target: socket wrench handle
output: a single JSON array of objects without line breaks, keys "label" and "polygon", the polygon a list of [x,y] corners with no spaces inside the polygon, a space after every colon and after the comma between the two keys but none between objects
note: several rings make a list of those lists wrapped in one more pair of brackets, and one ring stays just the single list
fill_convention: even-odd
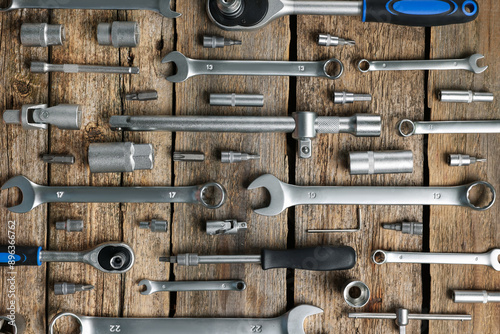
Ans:
[{"label": "socket wrench handle", "polygon": [[42,247],[16,246],[10,245],[2,245],[0,248],[0,266],[8,266],[12,265],[19,266],[41,266],[42,264],[40,257]]},{"label": "socket wrench handle", "polygon": [[500,120],[485,120],[463,121],[412,121],[408,119],[404,119],[399,124],[398,128],[401,136],[408,137],[415,135],[432,134],[483,134],[500,133]]}]

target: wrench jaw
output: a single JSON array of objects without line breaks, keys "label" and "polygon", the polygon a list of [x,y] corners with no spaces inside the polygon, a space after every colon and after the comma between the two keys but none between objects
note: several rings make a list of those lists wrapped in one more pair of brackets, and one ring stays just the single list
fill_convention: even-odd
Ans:
[{"label": "wrench jaw", "polygon": [[265,208],[255,209],[254,212],[261,215],[268,216],[274,216],[278,215],[288,207],[290,207],[286,205],[286,195],[284,189],[285,184],[278,179],[274,175],[268,174],[259,177],[250,184],[247,189],[251,190],[259,188],[265,188],[269,192],[271,200],[269,206]]},{"label": "wrench jaw", "polygon": [[473,72],[477,74],[482,73],[488,69],[488,66],[479,67],[478,65],[478,61],[481,59],[485,58],[484,55],[479,54],[475,54],[469,57],[469,65]]},{"label": "wrench jaw", "polygon": [[11,188],[17,187],[20,191],[22,195],[22,202],[16,206],[8,207],[8,210],[15,213],[26,213],[43,203],[38,197],[36,189],[41,186],[39,186],[23,176],[17,176],[10,179],[2,186],[1,190],[7,190]]},{"label": "wrench jaw", "polygon": [[138,283],[138,286],[145,286],[146,290],[141,291],[141,295],[149,295],[153,293],[152,288],[151,281],[146,279],[142,280]]},{"label": "wrench jaw", "polygon": [[170,18],[176,18],[181,16],[182,14],[176,12],[172,10],[171,9],[170,4],[171,6],[171,0],[159,0],[159,13],[165,17]]},{"label": "wrench jaw", "polygon": [[489,252],[491,265],[492,268],[497,271],[500,271],[500,249],[495,249]]},{"label": "wrench jaw", "polygon": [[167,55],[163,58],[162,63],[167,63],[172,62],[176,65],[177,70],[176,74],[166,77],[168,81],[176,83],[184,82],[194,74],[188,72],[190,68],[189,63],[191,60],[178,51],[173,51]]},{"label": "wrench jaw", "polygon": [[323,313],[322,309],[314,306],[308,305],[299,305],[280,317],[282,320],[282,328],[286,329],[283,333],[292,334],[305,334],[304,327],[305,319],[309,316],[317,314]]},{"label": "wrench jaw", "polygon": [[84,318],[80,315],[68,312],[63,312],[65,313],[60,313],[55,316],[54,317],[51,321],[49,325],[49,334],[54,334],[54,327],[57,321],[60,319],[64,317],[68,317],[68,316],[73,318],[76,319],[80,326],[80,329],[81,333],[88,333],[83,331],[84,329],[82,318]]}]

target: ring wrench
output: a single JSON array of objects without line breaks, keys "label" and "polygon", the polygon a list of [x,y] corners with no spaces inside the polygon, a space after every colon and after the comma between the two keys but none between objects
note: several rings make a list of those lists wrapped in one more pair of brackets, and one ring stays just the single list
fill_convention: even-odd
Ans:
[{"label": "ring wrench", "polygon": [[43,262],[80,262],[90,265],[103,272],[119,274],[124,273],[131,269],[134,263],[134,253],[131,247],[125,243],[110,242],[99,245],[91,250],[71,252],[65,251],[48,251],[42,250],[42,247],[16,246],[0,246],[0,266],[41,266]]},{"label": "ring wrench", "polygon": [[424,1],[404,0],[374,0],[352,1],[314,1],[292,0],[207,0],[207,10],[209,18],[219,27],[226,30],[246,30],[259,29],[276,19],[286,15],[329,15],[362,16],[364,22],[380,22],[411,26],[436,26],[474,21],[478,14],[478,5],[476,1],[468,0],[428,0]]},{"label": "ring wrench", "polygon": [[[414,135],[433,134],[483,134],[500,133],[500,120],[483,120],[461,121],[412,121],[408,119],[404,119],[399,123],[398,128],[401,135],[405,137],[409,137]],[[406,126],[409,129],[405,129]]]},{"label": "ring wrench", "polygon": [[412,252],[398,252],[379,250],[374,251],[372,255],[372,261],[376,264],[381,265],[387,263],[405,263],[428,264],[450,264],[473,265],[483,265],[492,267],[495,271],[500,271],[500,264],[499,259],[500,253],[500,249],[494,249],[488,252],[480,254],[476,253],[434,253]]},{"label": "ring wrench", "polygon": [[[496,191],[490,183],[480,181],[465,185],[453,187],[395,187],[373,186],[302,186],[290,185],[282,182],[270,173],[259,177],[249,185],[248,190],[264,187],[270,194],[271,200],[268,207],[254,210],[257,214],[268,216],[278,215],[288,207],[300,205],[451,205],[467,207],[480,211],[486,210],[492,207],[496,198]],[[470,198],[470,193],[472,189],[479,186],[487,188],[491,194],[492,198],[489,204],[480,207],[475,205]]]},{"label": "ring wrench", "polygon": [[17,9],[69,9],[100,10],[148,10],[160,13],[162,16],[169,18],[175,18],[180,16],[181,14],[175,12],[170,9],[170,4],[171,0],[143,0],[139,1],[131,0],[87,0],[83,1],[79,0],[50,1],[42,0],[9,0],[9,5],[5,8],[1,8],[0,12],[5,12]]},{"label": "ring wrench", "polygon": [[360,60],[357,66],[359,70],[364,73],[374,71],[391,71],[414,70],[459,70],[459,69],[471,71],[477,74],[484,72],[489,66],[478,67],[477,61],[485,57],[480,54],[475,54],[467,58],[461,59],[446,59],[424,60],[402,60],[380,61],[372,61],[365,59]]},{"label": "ring wrench", "polygon": [[[16,186],[21,192],[23,198],[21,204],[8,208],[11,212],[18,213],[25,213],[44,203],[198,203],[209,209],[216,209],[222,206],[225,202],[227,197],[225,188],[221,184],[213,182],[198,186],[178,187],[101,187],[79,186],[45,186],[39,185],[22,176],[17,176],[10,179],[2,186],[2,191]],[[220,194],[220,201],[216,204],[212,204],[205,197],[205,193],[210,189],[216,189]]]},{"label": "ring wrench", "polygon": [[147,289],[141,292],[142,295],[149,295],[158,292],[193,291],[242,291],[246,289],[246,285],[244,281],[238,280],[214,281],[176,281],[168,282],[170,281],[163,282],[153,281],[145,279],[140,281],[138,285],[147,287],[145,288]]},{"label": "ring wrench", "polygon": [[[163,58],[162,63],[166,63],[173,62],[177,68],[177,74],[165,78],[169,81],[176,83],[184,82],[191,77],[201,75],[228,75],[251,76],[295,76],[318,77],[323,77],[331,79],[337,79],[341,77],[344,71],[344,64],[339,60],[334,58],[324,61],[262,61],[240,60],[200,60],[188,58],[178,51],[173,51]],[[329,64],[337,64],[339,68],[335,74],[329,74],[328,68]]]},{"label": "ring wrench", "polygon": [[280,317],[258,319],[244,318],[132,318],[91,317],[78,315],[73,313],[60,313],[54,317],[49,326],[49,334],[54,334],[54,325],[60,318],[68,316],[76,319],[80,326],[80,334],[103,334],[112,332],[123,334],[135,334],[139,333],[150,334],[206,334],[210,333],[225,334],[248,334],[252,333],[273,334],[306,334],[303,328],[306,317],[321,313],[324,311],[317,307],[309,305],[301,305],[294,308]]}]

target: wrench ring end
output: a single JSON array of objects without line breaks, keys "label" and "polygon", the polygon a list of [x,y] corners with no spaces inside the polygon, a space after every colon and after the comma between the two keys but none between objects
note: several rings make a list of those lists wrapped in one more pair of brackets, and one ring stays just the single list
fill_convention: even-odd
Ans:
[{"label": "wrench ring end", "polygon": [[152,291],[151,281],[144,279],[145,280],[141,280],[138,284],[139,287],[144,286],[146,287],[146,290],[140,292],[142,296],[143,295],[149,295],[153,292]]},{"label": "wrench ring end", "polygon": [[[215,182],[210,182],[200,187],[199,192],[199,202],[204,206],[209,209],[217,209],[221,207],[226,201],[227,197],[227,193],[225,188],[220,184]],[[204,198],[204,193],[210,188],[214,188],[218,189],[221,193],[220,200],[217,204],[211,204],[207,202]]]},{"label": "wrench ring end", "polygon": [[81,319],[79,315],[73,313],[67,312],[63,312],[65,313],[60,313],[55,316],[51,321],[49,327],[49,334],[53,334],[54,332],[53,328],[55,324],[60,318],[68,316],[72,317],[76,319],[80,325],[80,332],[82,332],[83,326],[82,320]]},{"label": "wrench ring end", "polygon": [[[366,59],[362,59],[358,62],[357,67],[360,72],[366,73],[370,71],[370,61]],[[368,67],[364,69],[363,70],[362,65],[366,65]]]},{"label": "wrench ring end", "polygon": [[[415,123],[411,120],[407,119],[403,119],[405,120],[400,121],[398,126],[398,130],[399,130],[401,136],[406,137],[410,137],[414,135],[416,130]],[[407,132],[403,131],[403,126],[405,125],[409,125],[411,130],[412,131]]]},{"label": "wrench ring end", "polygon": [[[328,60],[324,63],[323,68],[324,73],[327,78],[335,80],[340,78],[343,75],[344,71],[344,66],[342,62],[338,59],[334,58]],[[338,64],[339,68],[339,70],[337,74],[335,75],[330,75],[327,70],[328,65],[332,64],[334,63]]]},{"label": "wrench ring end", "polygon": [[[479,211],[484,211],[490,209],[494,204],[496,200],[496,191],[492,184],[489,183],[484,181],[479,181],[473,183],[468,187],[466,195],[466,199],[469,206],[473,209]],[[477,206],[473,204],[470,198],[470,194],[473,188],[481,185],[486,187],[490,190],[492,195],[492,199],[486,206],[480,207]]]},{"label": "wrench ring end", "polygon": [[372,260],[375,264],[380,265],[387,263],[387,255],[385,251],[381,250],[377,250],[372,253]]}]

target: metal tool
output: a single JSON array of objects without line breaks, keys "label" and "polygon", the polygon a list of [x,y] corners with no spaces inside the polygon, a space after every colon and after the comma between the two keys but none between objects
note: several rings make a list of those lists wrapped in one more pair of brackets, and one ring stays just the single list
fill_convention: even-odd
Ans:
[{"label": "metal tool", "polygon": [[67,130],[78,130],[81,128],[82,114],[81,106],[77,105],[63,104],[51,107],[45,104],[34,105],[36,104],[22,105],[21,110],[6,110],[3,115],[3,118],[6,124],[21,124],[24,129],[35,130],[43,129],[44,130],[48,129],[48,125],[52,125],[60,129]]},{"label": "metal tool", "polygon": [[210,94],[210,106],[230,106],[234,107],[238,106],[251,107],[264,107],[264,96],[259,94],[237,94],[233,93],[231,94]]},{"label": "metal tool", "polygon": [[201,152],[174,152],[173,155],[173,161],[194,161],[196,162],[205,161],[205,154]]},{"label": "metal tool", "polygon": [[230,220],[218,221],[207,221],[206,226],[206,231],[207,235],[222,235],[237,234],[241,231],[246,231],[248,226],[246,222],[239,222],[235,219],[228,219]]},{"label": "metal tool", "polygon": [[[343,295],[344,299],[348,305],[352,307],[359,308],[365,306],[369,302],[370,298],[370,290],[366,284],[360,281],[352,280],[347,282],[344,286],[343,291]],[[359,296],[353,296],[354,290],[359,290]]]},{"label": "metal tool", "polygon": [[500,292],[490,292],[485,290],[479,291],[455,290],[453,290],[453,301],[456,303],[500,303]]},{"label": "metal tool", "polygon": [[31,62],[31,66],[30,69],[32,73],[45,73],[52,72],[75,73],[91,73],[114,74],[139,74],[140,71],[138,67],[109,66],[89,65],[65,64],[51,64],[44,62]]},{"label": "metal tool", "polygon": [[[80,186],[44,186],[36,184],[23,176],[17,176],[10,179],[2,186],[2,191],[16,186],[21,192],[23,198],[21,204],[8,208],[11,212],[20,213],[25,213],[30,211],[39,205],[46,203],[198,203],[209,209],[216,209],[220,207],[225,203],[227,195],[225,189],[221,184],[213,182],[198,186],[176,187],[102,187]],[[218,203],[211,203],[211,201],[205,198],[206,192],[213,189],[218,194],[219,198],[212,200]]]},{"label": "metal tool", "polygon": [[478,162],[486,162],[487,160],[488,159],[484,159],[468,156],[470,155],[454,154],[450,154],[448,157],[448,164],[451,166],[468,166],[472,164],[474,164]]},{"label": "metal tool", "polygon": [[351,104],[355,102],[369,102],[372,100],[372,96],[369,94],[360,94],[345,92],[334,92],[333,99],[334,103],[337,104]]},{"label": "metal tool", "polygon": [[358,211],[358,226],[354,229],[311,229],[307,230],[307,233],[322,233],[320,234],[327,233],[353,233],[361,231],[362,224],[361,213],[361,208],[358,208],[357,213]]},{"label": "metal tool", "polygon": [[84,224],[83,220],[79,220],[67,219],[66,221],[58,222],[55,223],[56,230],[64,230],[68,232],[79,232],[83,231],[84,225]]},{"label": "metal tool", "polygon": [[114,143],[94,143],[89,145],[88,150],[88,160],[91,173],[131,172],[138,170],[149,170],[153,169],[154,163],[154,150],[152,144],[135,144],[131,142],[116,142]]},{"label": "metal tool", "polygon": [[81,333],[92,333],[97,334],[106,333],[135,334],[139,333],[156,334],[201,334],[206,333],[229,334],[247,334],[251,333],[274,334],[305,334],[303,327],[305,319],[309,316],[322,313],[323,309],[308,305],[301,305],[294,308],[280,317],[259,319],[245,318],[240,319],[236,318],[129,318],[91,317],[83,316],[72,313],[61,313],[55,316],[50,323],[49,328],[49,334],[54,334],[54,328],[56,323],[60,318],[69,316],[77,320],[81,328]]},{"label": "metal tool", "polygon": [[413,173],[413,155],[412,151],[368,151],[364,152],[349,152],[348,158],[349,162],[349,170],[351,175],[367,175],[380,174],[403,173]]},{"label": "metal tool", "polygon": [[343,1],[315,1],[291,0],[207,0],[207,6],[208,16],[218,27],[227,30],[249,30],[262,28],[272,21],[286,15],[328,15],[361,16],[364,22],[380,22],[411,26],[435,26],[468,22],[472,21],[477,17],[479,7],[476,1],[470,0],[461,0],[447,1],[433,0],[421,2],[410,0],[389,1],[385,0]]},{"label": "metal tool", "polygon": [[152,221],[150,222],[140,222],[139,227],[142,229],[150,229],[152,233],[153,232],[167,232],[168,230],[168,222],[165,220],[152,219]]},{"label": "metal tool", "polygon": [[355,41],[351,40],[348,40],[327,34],[319,34],[317,40],[319,46],[329,46],[350,45],[356,45]]},{"label": "metal tool", "polygon": [[414,135],[433,134],[477,134],[496,133],[500,133],[500,120],[484,120],[462,121],[412,121],[408,119],[400,121],[398,128],[401,135],[405,137],[409,137]]},{"label": "metal tool", "polygon": [[75,163],[75,158],[72,154],[66,155],[49,154],[45,154],[43,155],[42,156],[42,161],[49,164],[66,164],[70,165]]},{"label": "metal tool", "polygon": [[63,282],[59,282],[54,284],[54,294],[57,295],[69,295],[74,294],[77,292],[90,291],[94,289],[94,285],[86,285],[78,284]]},{"label": "metal tool", "polygon": [[24,23],[21,25],[20,36],[20,41],[23,46],[34,47],[45,47],[58,45],[62,45],[65,40],[65,33],[64,26],[58,24],[36,23]]},{"label": "metal tool", "polygon": [[97,27],[97,40],[99,45],[107,46],[111,45],[116,48],[125,47],[137,47],[140,41],[140,30],[138,22],[129,21],[129,22],[116,21],[111,23],[99,23]]},{"label": "metal tool", "polygon": [[134,254],[132,248],[128,245],[124,243],[112,242],[108,242],[99,245],[91,250],[71,252],[65,251],[45,251],[40,247],[15,246],[15,248],[8,246],[0,246],[0,266],[7,266],[11,265],[20,266],[41,266],[43,262],[80,262],[90,265],[99,270],[106,273],[114,273],[119,274],[124,273],[131,269],[134,263]]},{"label": "metal tool", "polygon": [[404,234],[417,235],[423,235],[423,223],[411,222],[404,222],[400,223],[384,224],[382,225],[383,229],[391,230],[400,231]]},{"label": "metal tool", "polygon": [[157,100],[158,98],[158,92],[153,90],[149,91],[146,91],[134,93],[127,94],[125,95],[125,99],[129,101],[146,101]]},{"label": "metal tool", "polygon": [[49,1],[43,0],[9,0],[7,7],[0,9],[0,12],[4,12],[19,9],[72,9],[95,10],[148,10],[160,13],[162,15],[168,18],[175,18],[180,16],[181,14],[175,12],[170,9],[170,4],[171,0],[144,0],[140,1],[130,0],[87,0],[83,1],[79,0]]},{"label": "metal tool", "polygon": [[252,160],[258,160],[260,159],[260,155],[244,153],[239,152],[227,151],[222,151],[221,154],[221,162],[224,163],[235,163]]},{"label": "metal tool", "polygon": [[177,131],[200,132],[226,132],[259,133],[271,132],[292,133],[292,137],[298,140],[299,146],[298,150],[300,158],[310,158],[312,154],[312,139],[319,133],[348,133],[362,137],[380,136],[381,130],[381,116],[371,114],[359,114],[349,117],[319,117],[315,112],[296,112],[290,117],[228,116],[112,116],[109,121],[112,130],[137,131]]},{"label": "metal tool", "polygon": [[494,96],[492,93],[480,92],[474,92],[471,90],[466,91],[452,90],[442,90],[438,93],[438,97],[441,102],[469,103],[476,102],[494,102]]},{"label": "metal tool", "polygon": [[26,327],[26,321],[23,315],[17,313],[13,313],[15,314],[0,315],[0,332],[7,334],[24,334]]},{"label": "metal tool", "polygon": [[482,265],[489,266],[495,270],[500,272],[500,249],[494,249],[488,252],[480,254],[476,253],[433,253],[411,252],[399,252],[379,250],[374,251],[372,255],[372,259],[375,264],[381,265],[387,263],[406,263],[429,264],[448,264],[471,265]]},{"label": "metal tool", "polygon": [[472,317],[469,315],[459,315],[437,314],[410,314],[407,309],[400,308],[396,310],[396,313],[349,313],[349,318],[364,319],[390,319],[395,320],[396,324],[399,328],[399,334],[406,334],[406,327],[410,320],[438,320],[461,321],[471,321]]},{"label": "metal tool", "polygon": [[477,74],[484,72],[489,66],[478,67],[477,61],[485,57],[480,54],[475,54],[467,58],[461,59],[446,59],[424,60],[402,60],[380,61],[372,61],[365,59],[360,60],[358,63],[358,68],[360,72],[383,71],[424,70],[465,70],[473,72]]},{"label": "metal tool", "polygon": [[[322,77],[332,79],[337,79],[342,76],[344,69],[343,63],[339,60],[334,58],[324,61],[273,61],[231,60],[200,60],[188,58],[178,51],[173,51],[163,58],[162,63],[174,62],[178,72],[174,75],[166,77],[168,81],[176,83],[184,82],[191,77],[201,75],[227,75],[250,76],[295,76]],[[330,67],[332,63],[336,65],[335,73],[330,73]]]},{"label": "metal tool", "polygon": [[234,40],[220,36],[203,36],[203,47],[206,48],[223,48],[226,46],[240,45],[243,43],[239,40]]},{"label": "metal tool", "polygon": [[175,263],[182,266],[196,266],[200,264],[213,264],[228,263],[232,264],[241,263],[246,263],[261,264],[262,269],[266,270],[276,268],[298,269],[320,271],[343,270],[351,269],[355,266],[357,258],[356,252],[353,248],[346,246],[335,247],[331,246],[319,246],[310,248],[283,250],[278,251],[263,249],[260,255],[220,255],[200,256],[197,254],[180,254],[176,256],[164,257],[160,258],[160,262],[166,262]]},{"label": "metal tool", "polygon": [[145,290],[140,293],[143,295],[150,295],[157,292],[168,292],[191,291],[242,291],[246,289],[246,285],[244,281],[238,280],[214,281],[169,281],[163,282],[153,281],[145,279],[139,282],[138,286],[146,286]]},{"label": "metal tool", "polygon": [[[372,186],[302,186],[290,185],[282,182],[270,173],[259,177],[249,185],[248,190],[264,187],[270,194],[271,199],[268,207],[254,210],[258,214],[268,216],[278,215],[289,207],[300,205],[450,205],[466,207],[481,211],[491,208],[496,198],[496,191],[492,185],[483,181],[479,181],[465,185],[453,187],[394,187]],[[470,197],[470,192],[475,186],[485,190],[489,189],[492,198],[486,206],[475,206]]]}]

